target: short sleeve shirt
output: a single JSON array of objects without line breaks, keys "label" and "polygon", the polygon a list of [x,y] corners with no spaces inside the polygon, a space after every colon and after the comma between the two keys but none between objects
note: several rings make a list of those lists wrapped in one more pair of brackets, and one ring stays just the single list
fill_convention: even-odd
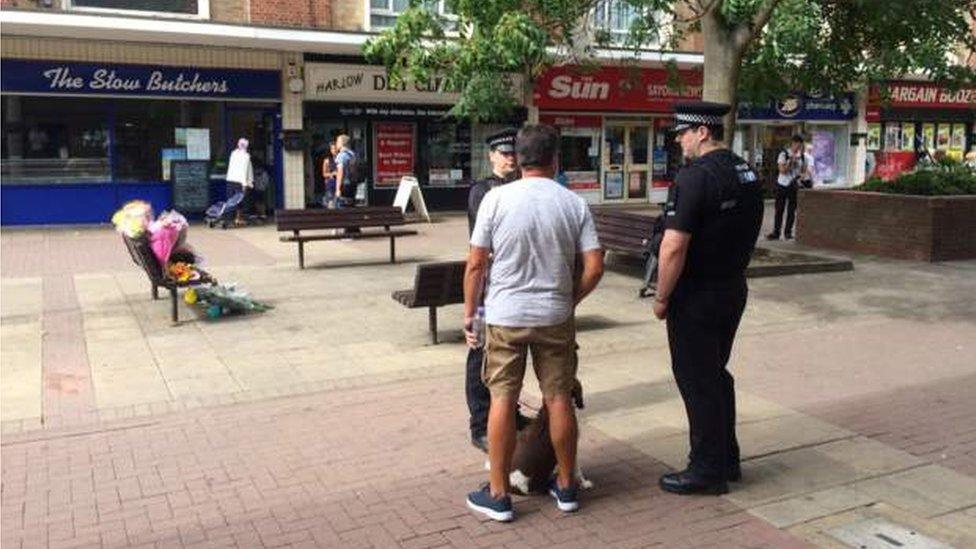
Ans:
[{"label": "short sleeve shirt", "polygon": [[[809,167],[812,171],[814,160],[810,153],[804,152],[803,154],[804,164],[785,174],[780,173],[777,177],[777,183],[781,186],[789,186],[795,177],[802,177]],[[788,152],[785,150],[779,153],[777,161],[780,166],[789,162]]]},{"label": "short sleeve shirt", "polygon": [[541,178],[524,178],[517,181],[496,187],[486,194],[480,205],[470,242],[474,246],[490,249],[493,255],[488,277],[486,299],[486,322],[491,325],[511,327],[541,327],[562,324],[572,313],[575,299],[574,292],[576,254],[600,248],[594,222],[585,200],[551,179]]},{"label": "short sleeve shirt", "polygon": [[355,153],[348,149],[342,149],[336,156],[335,160],[337,169],[340,165],[343,169],[343,181],[339,183],[344,185],[349,183],[349,176],[352,162],[355,162]]}]

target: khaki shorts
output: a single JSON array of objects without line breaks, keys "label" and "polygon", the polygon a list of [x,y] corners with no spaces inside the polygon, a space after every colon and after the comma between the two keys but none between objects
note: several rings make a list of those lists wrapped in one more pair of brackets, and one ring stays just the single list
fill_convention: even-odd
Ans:
[{"label": "khaki shorts", "polygon": [[528,354],[531,353],[533,366],[544,398],[560,395],[568,395],[574,389],[578,364],[577,360],[575,334],[575,318],[571,316],[565,323],[553,326],[518,328],[488,325],[486,329],[486,339],[482,375],[482,379],[493,397],[518,397],[522,388]]}]

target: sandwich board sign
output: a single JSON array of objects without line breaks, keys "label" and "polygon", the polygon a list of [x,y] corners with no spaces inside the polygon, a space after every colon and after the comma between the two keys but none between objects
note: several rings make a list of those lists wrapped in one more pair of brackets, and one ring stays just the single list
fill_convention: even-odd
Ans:
[{"label": "sandwich board sign", "polygon": [[402,176],[394,199],[393,206],[399,207],[405,214],[408,204],[412,202],[416,211],[430,223],[431,221],[421,190],[418,180],[414,177],[410,176]]}]

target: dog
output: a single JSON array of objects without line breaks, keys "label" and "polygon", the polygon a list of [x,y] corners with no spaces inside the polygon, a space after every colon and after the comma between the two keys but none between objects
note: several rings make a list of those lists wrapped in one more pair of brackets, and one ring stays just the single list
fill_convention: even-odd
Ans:
[{"label": "dog", "polygon": [[[535,417],[517,433],[516,443],[510,480],[512,492],[519,495],[526,495],[544,493],[548,492],[548,486],[557,465],[554,448],[551,441],[548,422],[548,412],[544,402]],[[584,407],[582,387],[577,379],[572,395],[575,406],[580,410]],[[584,476],[577,460],[574,475],[583,489],[593,488],[593,483]],[[486,461],[486,469],[490,469],[490,465]],[[528,408],[523,402],[522,408]]]}]

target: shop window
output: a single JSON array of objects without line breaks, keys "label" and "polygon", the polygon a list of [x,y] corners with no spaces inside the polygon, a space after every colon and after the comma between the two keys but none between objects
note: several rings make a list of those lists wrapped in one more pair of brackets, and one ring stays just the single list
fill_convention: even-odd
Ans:
[{"label": "shop window", "polygon": [[[397,17],[410,7],[410,0],[369,0],[370,30],[380,30],[391,27],[395,24]],[[422,0],[420,4],[430,11],[440,15],[445,30],[449,32],[455,31],[457,19],[448,6],[446,0]]]},{"label": "shop window", "polygon": [[492,167],[488,157],[489,153],[489,148],[485,142],[488,137],[510,126],[505,124],[476,124],[472,126],[471,153],[471,180],[478,180],[492,176]]},{"label": "shop window", "polygon": [[96,100],[67,101],[57,98],[36,98],[17,96],[6,96],[3,100],[3,134],[0,176],[4,184],[21,183],[57,183],[104,182],[110,179],[109,131],[105,114],[107,106]]},{"label": "shop window", "polygon": [[600,164],[599,146],[600,140],[600,128],[560,128],[559,171],[557,178],[569,188],[576,191],[590,191],[599,189],[599,181],[598,177]]},{"label": "shop window", "polygon": [[457,123],[432,123],[427,126],[427,141],[426,145],[428,172],[428,184],[434,186],[453,186],[464,185],[470,183],[471,167],[471,130],[469,124]]},{"label": "shop window", "polygon": [[82,11],[105,12],[115,12],[138,15],[160,15],[182,17],[209,18],[209,0],[65,0],[67,8]]},{"label": "shop window", "polygon": [[630,33],[632,24],[642,16],[642,11],[625,0],[599,0],[593,10],[593,21],[595,30],[606,35],[611,45],[621,45],[625,44]]}]

